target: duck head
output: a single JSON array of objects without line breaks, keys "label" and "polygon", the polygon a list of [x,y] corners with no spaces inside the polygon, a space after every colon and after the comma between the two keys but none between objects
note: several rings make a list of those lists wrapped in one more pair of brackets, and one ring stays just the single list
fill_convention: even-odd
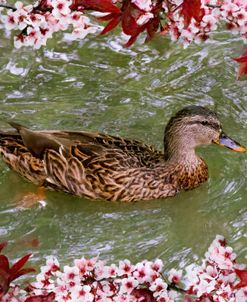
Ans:
[{"label": "duck head", "polygon": [[164,141],[165,159],[168,160],[175,156],[185,156],[194,153],[197,146],[209,144],[216,144],[227,148],[236,152],[246,152],[246,148],[242,146],[234,140],[229,137],[223,132],[221,124],[215,112],[214,112],[207,108],[199,106],[188,106],[179,111],[176,115],[171,118],[165,129]]}]

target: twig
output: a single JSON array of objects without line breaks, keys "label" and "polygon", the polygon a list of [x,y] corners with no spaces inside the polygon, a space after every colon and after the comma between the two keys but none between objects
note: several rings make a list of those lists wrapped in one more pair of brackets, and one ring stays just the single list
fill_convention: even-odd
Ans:
[{"label": "twig", "polygon": [[10,9],[14,11],[16,11],[16,8],[9,5],[1,4],[0,3],[0,7],[7,8],[5,9]]},{"label": "twig", "polygon": [[207,7],[214,8],[221,8],[221,5],[220,5],[206,4]]},{"label": "twig", "polygon": [[163,279],[167,284],[168,285],[167,289],[170,290],[174,290],[180,293],[185,294],[186,292],[187,291],[181,288],[176,286],[175,283],[169,283],[168,281],[163,274],[164,273],[160,273],[162,278],[163,278]]},{"label": "twig", "polygon": [[166,289],[170,290],[174,290],[180,293],[185,294],[186,292],[187,291],[183,289],[178,287],[173,283],[169,284],[168,283],[168,288]]}]

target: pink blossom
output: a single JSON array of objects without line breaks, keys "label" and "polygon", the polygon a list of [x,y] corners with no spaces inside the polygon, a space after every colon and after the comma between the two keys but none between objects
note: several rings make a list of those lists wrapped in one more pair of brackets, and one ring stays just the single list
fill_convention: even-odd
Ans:
[{"label": "pink blossom", "polygon": [[68,0],[52,0],[51,3],[52,8],[53,6],[52,15],[57,19],[64,17],[70,14],[71,10],[70,11],[70,6],[72,3],[72,1]]},{"label": "pink blossom", "polygon": [[15,17],[14,12],[10,11],[9,10],[6,16],[1,16],[1,20],[4,24],[6,29],[9,30],[16,29],[18,28],[17,23],[15,19]]},{"label": "pink blossom", "polygon": [[212,292],[215,288],[216,284],[216,281],[213,279],[208,279],[208,276],[201,276],[199,283],[196,285],[194,285],[194,290],[195,290],[198,297],[200,297],[204,295],[204,294],[208,294]]},{"label": "pink blossom", "polygon": [[105,264],[103,261],[99,261],[95,264],[95,267],[94,271],[96,280],[100,280],[108,277],[107,267],[106,269]]},{"label": "pink blossom", "polygon": [[179,270],[171,269],[169,273],[169,275],[168,279],[171,283],[175,283],[176,284],[180,282],[182,277],[182,270]]},{"label": "pink blossom", "polygon": [[108,278],[115,278],[118,274],[118,268],[115,264],[111,264],[108,268],[107,266],[107,270]]},{"label": "pink blossom", "polygon": [[46,258],[46,265],[44,266],[42,266],[41,271],[42,273],[55,272],[59,270],[60,268],[59,262],[58,262],[57,258],[53,256],[50,256]]},{"label": "pink blossom", "polygon": [[94,300],[94,296],[91,292],[90,294],[91,288],[91,287],[87,285],[82,286],[80,285],[76,285],[73,289],[71,293],[71,297],[72,301],[81,302],[91,302]]},{"label": "pink blossom", "polygon": [[151,265],[151,267],[154,271],[159,272],[161,272],[164,266],[163,261],[160,259],[156,259]]},{"label": "pink blossom", "polygon": [[135,269],[134,273],[133,271],[133,275],[138,281],[138,282],[142,283],[151,281],[150,274],[150,267],[147,266],[145,262],[141,263],[136,264]]},{"label": "pink blossom", "polygon": [[81,27],[76,27],[78,28],[74,28],[72,32],[72,37],[75,39],[82,39],[86,37],[88,33],[93,33],[97,30],[93,27],[89,27],[85,28]]},{"label": "pink blossom", "polygon": [[133,289],[137,287],[139,283],[138,282],[134,277],[130,277],[122,279],[120,290],[120,293],[128,293],[130,294],[133,290]]},{"label": "pink blossom", "polygon": [[119,262],[119,276],[127,275],[127,276],[131,274],[131,273],[134,269],[134,267],[129,260],[125,259],[125,260]]},{"label": "pink blossom", "polygon": [[236,302],[246,302],[247,300],[247,288],[245,287],[246,288],[241,288],[241,289],[237,291],[236,296]]},{"label": "pink blossom", "polygon": [[156,293],[158,293],[167,289],[167,284],[162,278],[158,278],[151,284],[150,289],[151,291],[155,292],[154,296],[158,294]]},{"label": "pink blossom", "polygon": [[74,260],[75,268],[76,266],[79,270],[80,277],[82,277],[86,274],[88,269],[87,264],[87,260],[84,258],[80,258],[82,259],[76,259]]}]

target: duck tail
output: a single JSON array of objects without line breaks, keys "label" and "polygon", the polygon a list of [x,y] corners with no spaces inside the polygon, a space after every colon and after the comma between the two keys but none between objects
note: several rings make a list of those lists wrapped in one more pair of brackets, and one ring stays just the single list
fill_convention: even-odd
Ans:
[{"label": "duck tail", "polygon": [[[7,138],[11,138],[15,139],[21,137],[20,135],[20,131],[21,129],[25,129],[26,128],[17,123],[13,122],[8,122],[9,125],[15,129],[16,130],[0,130],[0,143],[3,139],[4,140]],[[1,142],[0,144],[1,146]]]},{"label": "duck tail", "polygon": [[10,121],[12,122],[8,122],[9,125],[14,128],[19,132],[21,132],[19,131],[23,129],[27,129],[27,128],[18,123],[14,122]]}]

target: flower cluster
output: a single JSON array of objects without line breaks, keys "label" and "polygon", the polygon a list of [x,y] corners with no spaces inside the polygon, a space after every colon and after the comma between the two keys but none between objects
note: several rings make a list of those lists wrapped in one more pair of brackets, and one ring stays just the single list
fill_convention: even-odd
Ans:
[{"label": "flower cluster", "polygon": [[[46,0],[40,0],[34,5],[25,5],[18,0],[12,8],[5,4],[6,0],[0,0],[0,5],[2,2],[2,8],[0,8],[0,19],[7,30],[19,30],[19,34],[15,37],[14,43],[17,48],[24,46],[31,46],[35,48],[39,48],[46,43],[47,39],[52,37],[55,32],[67,30],[71,32],[71,39],[82,39],[89,33],[96,33],[100,27],[92,23],[91,18],[95,21],[107,21],[107,24],[101,33],[104,34],[110,31],[120,24],[122,28],[123,33],[130,37],[125,46],[130,46],[142,32],[146,31],[147,36],[145,40],[150,40],[158,30],[164,35],[169,34],[172,40],[179,40],[186,46],[193,42],[197,43],[208,39],[211,32],[215,31],[220,23],[225,24],[226,28],[247,40],[247,4],[246,0],[167,0],[160,1],[156,0]],[[96,18],[87,11],[99,12],[101,15]],[[3,7],[8,8],[3,11]]]},{"label": "flower cluster", "polygon": [[73,266],[65,266],[62,271],[56,258],[51,257],[47,259],[46,266],[41,268],[41,273],[36,277],[37,281],[32,284],[32,290],[35,295],[45,295],[49,292],[53,292],[56,296],[55,301],[64,302],[69,301],[88,302],[99,301],[97,302],[114,301],[118,302],[121,301],[138,301],[138,296],[142,294],[142,287],[148,290],[146,294],[157,299],[156,301],[162,301],[161,298],[165,301],[169,301],[169,294],[167,290],[167,283],[162,279],[160,274],[163,266],[161,259],[153,262],[144,261],[135,265],[131,264],[129,260],[120,261],[118,265],[113,264],[108,266],[102,261],[95,259],[76,259]]},{"label": "flower cluster", "polygon": [[[246,40],[247,36],[247,2],[244,0],[227,0],[223,1],[219,0],[215,1],[207,0],[201,0],[200,6],[197,1],[195,1],[183,1],[182,7],[182,11],[180,10],[174,9],[170,16],[167,29],[173,40],[181,40],[185,46],[189,45],[193,41],[197,43],[208,39],[211,32],[215,31],[220,24],[225,24],[227,29],[236,34],[240,34],[240,36]],[[197,2],[197,5],[194,3]]]},{"label": "flower cluster", "polygon": [[238,276],[242,271],[242,276],[246,278],[246,271],[244,271],[244,267],[236,263],[236,256],[231,247],[227,246],[223,237],[218,235],[209,248],[205,256],[205,258],[201,266],[191,265],[186,268],[186,274],[187,278],[186,283],[188,292],[195,295],[199,298],[206,298],[210,301],[221,302],[242,302],[247,301],[247,284],[239,289],[239,286],[236,281]]},{"label": "flower cluster", "polygon": [[1,280],[0,283],[0,296],[1,302],[121,302],[171,302],[181,300],[181,292],[187,301],[208,302],[247,302],[247,271],[243,266],[236,263],[236,256],[233,252],[231,247],[226,246],[226,242],[222,236],[217,236],[209,248],[206,254],[201,266],[194,264],[186,267],[184,277],[181,270],[172,269],[169,273],[166,279],[162,273],[163,267],[163,262],[158,259],[154,261],[143,261],[134,265],[128,260],[119,261],[118,265],[114,264],[108,265],[102,261],[96,258],[88,259],[83,258],[74,260],[74,265],[61,267],[57,259],[51,256],[47,258],[46,265],[41,267],[41,271],[36,277],[36,281],[30,284],[24,290],[18,285],[10,284],[10,287],[1,292]]},{"label": "flower cluster", "polygon": [[70,28],[72,29],[71,36],[72,39],[82,39],[89,33],[95,33],[98,27],[91,25],[89,18],[79,11],[72,11],[70,8],[72,1],[68,0],[52,0],[45,3],[45,10],[41,1],[38,5],[24,5],[21,1],[17,1],[13,9],[12,10],[8,10],[6,15],[2,14],[1,19],[7,30],[18,30],[21,32],[14,38],[14,44],[16,48],[20,48],[22,46],[30,46],[36,49],[40,48],[42,45],[46,45],[47,39],[52,37],[55,32],[67,30]]}]

